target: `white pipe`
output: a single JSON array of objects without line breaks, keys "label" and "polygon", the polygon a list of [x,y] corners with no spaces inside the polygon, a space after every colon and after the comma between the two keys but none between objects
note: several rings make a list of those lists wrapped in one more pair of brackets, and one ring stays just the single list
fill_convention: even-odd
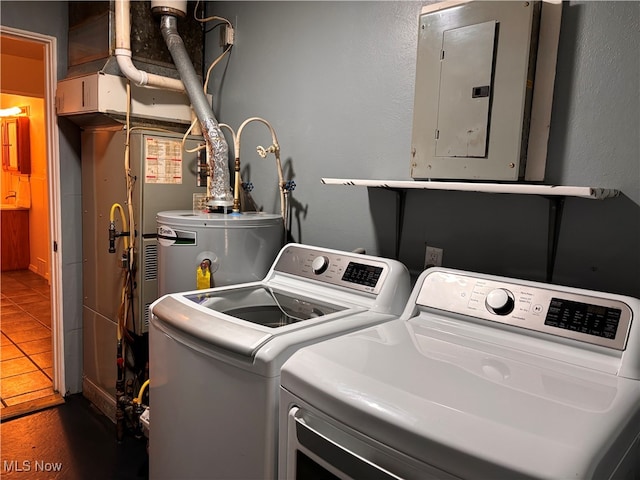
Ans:
[{"label": "white pipe", "polygon": [[186,16],[187,10],[187,0],[151,0],[151,10],[154,14],[159,15],[172,15],[179,16],[183,18]]},{"label": "white pipe", "polygon": [[130,0],[116,0],[115,5],[116,43],[115,54],[119,68],[123,74],[127,78],[139,86],[145,86],[154,87],[184,92],[185,88],[181,80],[157,75],[140,70],[133,64],[130,43]]},{"label": "white pipe", "polygon": [[[236,177],[236,184],[238,183],[240,151],[240,145],[241,135],[246,125],[254,121],[257,121],[262,123],[268,127],[272,137],[273,144],[265,150],[264,147],[257,147],[258,153],[262,158],[265,158],[267,153],[274,153],[276,160],[276,166],[278,177],[278,183],[281,207],[281,215],[284,221],[286,222],[284,179],[280,157],[280,148],[275,131],[268,121],[259,117],[252,117],[245,120],[240,126],[234,139],[234,150],[237,164]],[[238,188],[236,185],[236,195]]]}]

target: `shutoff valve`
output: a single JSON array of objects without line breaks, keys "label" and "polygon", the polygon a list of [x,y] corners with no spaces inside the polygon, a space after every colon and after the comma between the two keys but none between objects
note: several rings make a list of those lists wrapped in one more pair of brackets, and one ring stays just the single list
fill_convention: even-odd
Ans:
[{"label": "shutoff valve", "polygon": [[108,248],[109,253],[116,253],[115,242],[116,238],[124,236],[128,236],[131,232],[122,232],[118,233],[116,230],[115,222],[111,220],[109,227],[109,250]]},{"label": "shutoff valve", "polygon": [[109,231],[109,253],[114,253],[116,252],[115,243],[116,235],[117,237],[115,226],[115,222],[110,222]]}]

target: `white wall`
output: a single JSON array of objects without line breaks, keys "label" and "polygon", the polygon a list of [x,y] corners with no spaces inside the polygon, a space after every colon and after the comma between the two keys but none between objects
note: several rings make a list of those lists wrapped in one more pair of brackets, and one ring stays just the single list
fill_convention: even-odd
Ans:
[{"label": "white wall", "polygon": [[[215,68],[210,87],[219,120],[236,127],[247,117],[257,115],[271,121],[278,133],[283,159],[296,183],[293,234],[296,241],[344,249],[365,247],[369,253],[394,256],[396,194],[382,190],[321,185],[321,177],[408,179],[417,37],[417,17],[424,2],[314,2],[209,2],[207,14],[227,17],[236,27],[236,41],[231,55]],[[564,4],[546,183],[621,189],[622,197],[601,201],[570,198],[565,202],[553,282],[640,296],[640,127],[639,2],[571,2]],[[547,235],[549,203],[546,198],[452,192],[414,191],[407,193],[399,257],[414,273],[422,270],[425,242],[444,249],[444,265],[544,281],[547,269]],[[256,185],[253,196],[268,212],[277,209],[273,157],[263,160],[255,156],[254,145],[269,142],[267,129],[257,124],[244,133],[240,152],[247,172],[242,176]],[[218,30],[207,35],[205,50],[208,64],[220,53]]]}]

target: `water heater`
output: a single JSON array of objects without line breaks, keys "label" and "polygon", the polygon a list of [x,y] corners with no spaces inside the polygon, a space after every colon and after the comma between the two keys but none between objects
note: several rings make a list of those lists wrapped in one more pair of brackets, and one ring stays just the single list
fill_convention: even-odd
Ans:
[{"label": "water heater", "polygon": [[[281,215],[261,212],[247,212],[240,214],[208,213],[187,210],[159,212],[157,216],[158,240],[158,295],[194,290],[200,288],[215,287],[263,280],[283,245],[284,237],[283,219]],[[209,280],[198,286],[198,278],[207,273]],[[202,272],[203,261],[208,272]]]}]

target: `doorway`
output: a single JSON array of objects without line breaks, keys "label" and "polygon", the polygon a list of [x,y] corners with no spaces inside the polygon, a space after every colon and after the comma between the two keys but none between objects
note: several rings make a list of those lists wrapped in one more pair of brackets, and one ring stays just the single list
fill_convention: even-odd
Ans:
[{"label": "doorway", "polygon": [[[3,247],[3,258],[11,257],[14,261],[18,247],[27,252],[24,262],[4,262],[0,278],[2,301],[0,387],[1,392],[0,411],[2,420],[32,412],[63,401],[60,392],[64,393],[64,381],[61,266],[59,261],[55,239],[59,239],[60,225],[59,198],[60,183],[57,122],[55,114],[56,60],[56,38],[44,35],[0,26],[1,58],[0,101],[2,109],[16,106],[23,107],[21,114],[28,117],[28,137],[21,137],[20,141],[29,144],[29,169],[2,168],[2,233],[12,235],[15,248],[9,254]],[[13,224],[14,215],[17,223]]]}]

